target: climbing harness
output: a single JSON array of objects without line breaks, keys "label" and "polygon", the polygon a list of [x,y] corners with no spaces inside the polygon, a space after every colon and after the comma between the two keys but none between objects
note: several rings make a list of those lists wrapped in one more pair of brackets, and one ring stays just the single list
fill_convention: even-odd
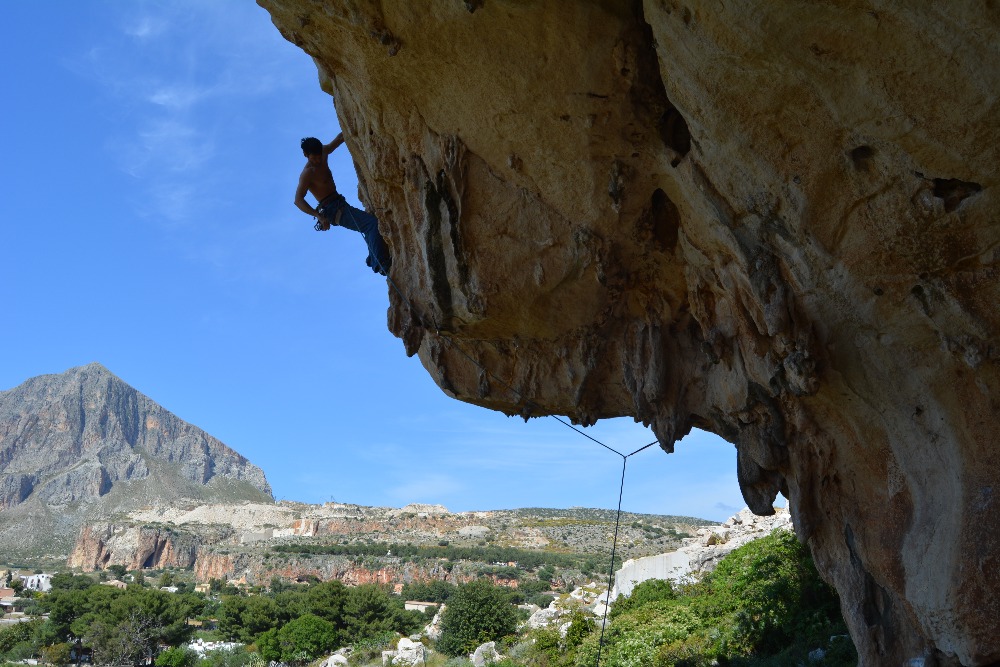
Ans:
[{"label": "climbing harness", "polygon": [[[318,231],[327,231],[333,226],[339,226],[346,202],[346,198],[336,193],[328,197],[318,204],[316,210],[318,214],[315,218],[314,230]],[[333,213],[332,220],[329,214]]]}]

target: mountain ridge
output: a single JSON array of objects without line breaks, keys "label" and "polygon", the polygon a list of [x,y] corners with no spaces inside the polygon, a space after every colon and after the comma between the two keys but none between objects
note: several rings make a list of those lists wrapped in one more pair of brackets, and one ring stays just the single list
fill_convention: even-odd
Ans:
[{"label": "mountain ridge", "polygon": [[0,393],[0,546],[7,554],[27,555],[43,553],[56,557],[67,554],[82,523],[143,505],[169,504],[183,498],[204,501],[274,501],[265,473],[243,456],[203,430],[183,420],[119,378],[100,363],[94,362],[59,373],[36,376]]},{"label": "mountain ridge", "polygon": [[[86,571],[105,569],[110,565],[151,569],[176,568],[193,570],[195,580],[241,578],[250,583],[265,583],[275,576],[291,579],[314,576],[322,580],[335,578],[353,584],[375,581],[400,583],[448,576],[440,567],[439,556],[464,561],[470,549],[485,552],[519,551],[582,562],[603,563],[609,556],[614,535],[618,536],[618,558],[636,558],[676,549],[695,533],[717,522],[691,517],[635,513],[595,508],[525,508],[452,512],[441,506],[373,507],[346,503],[309,504],[284,501],[270,505],[249,503],[142,509],[84,526],[66,565]],[[498,556],[476,566],[467,564],[460,579],[509,560]],[[419,511],[419,507],[433,507],[433,512]]]}]

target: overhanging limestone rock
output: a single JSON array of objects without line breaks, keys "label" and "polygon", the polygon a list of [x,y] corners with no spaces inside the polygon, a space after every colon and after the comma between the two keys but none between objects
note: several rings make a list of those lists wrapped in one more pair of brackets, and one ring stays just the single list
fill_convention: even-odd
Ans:
[{"label": "overhanging limestone rock", "polygon": [[801,3],[555,2],[494,0],[424,4],[354,0],[260,0],[284,35],[314,57],[358,167],[363,198],[395,251],[392,278],[411,302],[390,291],[389,325],[449,395],[515,415],[567,414],[581,423],[627,414],[651,425],[665,450],[696,425],[735,442],[744,498],[755,512],[766,514],[777,491],[788,495],[796,529],[839,592],[864,664],[901,664],[913,658],[940,664],[987,664],[1000,660],[1000,515],[997,496],[1000,328],[996,178],[1000,161],[998,10],[969,0],[901,7]]}]

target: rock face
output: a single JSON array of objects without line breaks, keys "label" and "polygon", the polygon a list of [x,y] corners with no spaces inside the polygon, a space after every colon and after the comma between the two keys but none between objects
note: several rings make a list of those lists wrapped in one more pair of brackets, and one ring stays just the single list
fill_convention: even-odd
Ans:
[{"label": "rock face", "polygon": [[[327,544],[377,542],[437,547],[442,540],[456,547],[474,546],[490,533],[495,541],[514,547],[531,549],[551,544],[545,536],[559,534],[561,549],[605,555],[614,530],[614,511],[583,508],[557,509],[540,508],[452,513],[442,506],[410,504],[400,509],[336,503],[313,505],[296,502],[216,504],[186,500],[175,504],[120,512],[112,519],[89,521],[81,529],[66,564],[87,571],[105,569],[110,565],[124,565],[129,568],[192,568],[197,580],[226,579],[265,584],[277,575],[291,581],[305,578],[336,579],[353,586],[368,583],[391,584],[439,580],[460,583],[488,575],[499,585],[517,586],[517,582],[498,574],[484,575],[482,563],[444,563],[436,558],[414,559],[393,554],[389,546],[385,554],[359,559],[355,556],[273,552],[272,546],[294,546],[296,542]],[[680,534],[693,533],[702,522],[694,518],[623,513],[619,553],[626,558],[659,552],[682,545]]]},{"label": "rock face", "polygon": [[52,555],[66,555],[84,520],[152,505],[168,505],[182,498],[202,500],[253,500],[274,502],[262,470],[199,428],[184,422],[95,363],[59,374],[36,377],[11,390],[0,392],[0,546],[8,554],[37,555],[42,551]]},{"label": "rock face", "polygon": [[231,528],[218,526],[198,531],[184,531],[165,526],[101,523],[88,523],[83,526],[67,562],[68,567],[91,571],[103,569],[112,564],[123,565],[131,570],[146,568],[195,568],[202,545],[222,543],[234,534]]},{"label": "rock face", "polygon": [[582,424],[625,414],[651,425],[665,450],[695,426],[734,442],[740,483],[751,510],[767,514],[778,491],[789,497],[797,531],[838,591],[864,664],[987,664],[1000,660],[1000,507],[997,417],[1000,400],[998,167],[1000,160],[998,5],[980,0],[939,3],[687,3],[677,0],[559,2],[492,0],[438,2],[430,12],[418,4],[352,0],[259,0],[284,36],[314,57],[358,168],[362,200],[376,215],[394,254],[389,325],[445,392],[459,399],[522,416],[565,414]]}]

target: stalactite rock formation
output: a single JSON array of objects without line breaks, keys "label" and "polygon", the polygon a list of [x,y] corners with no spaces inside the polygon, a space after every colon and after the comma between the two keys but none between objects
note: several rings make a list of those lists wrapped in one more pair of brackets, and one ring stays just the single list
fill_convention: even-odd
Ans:
[{"label": "stalactite rock formation", "polygon": [[739,481],[751,510],[768,515],[778,491],[788,496],[798,536],[809,544],[822,572],[836,585],[864,664],[986,665],[1000,660],[1000,536],[998,418],[1000,412],[997,178],[1000,173],[1000,6],[993,0],[957,0],[947,3],[821,2],[817,3],[636,1],[451,0],[431,4],[369,0],[259,0],[283,35],[314,58],[358,169],[362,201],[377,217],[394,254],[390,295],[389,326],[446,392],[459,399],[524,417],[563,413],[582,424],[625,414],[649,424],[666,450],[695,426],[734,442]]}]

